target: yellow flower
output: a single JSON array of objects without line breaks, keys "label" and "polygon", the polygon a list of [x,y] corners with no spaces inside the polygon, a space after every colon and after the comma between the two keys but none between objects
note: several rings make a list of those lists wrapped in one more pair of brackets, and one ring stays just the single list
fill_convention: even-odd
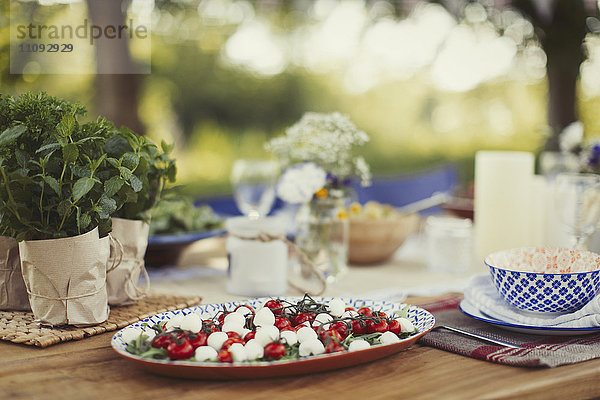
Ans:
[{"label": "yellow flower", "polygon": [[328,195],[328,190],[325,188],[321,188],[314,194],[319,198],[326,198]]},{"label": "yellow flower", "polygon": [[349,209],[352,214],[358,214],[361,212],[362,208],[362,207],[359,203],[355,202],[351,204]]},{"label": "yellow flower", "polygon": [[343,209],[338,211],[337,216],[338,219],[346,219],[348,218],[348,214],[346,210]]}]

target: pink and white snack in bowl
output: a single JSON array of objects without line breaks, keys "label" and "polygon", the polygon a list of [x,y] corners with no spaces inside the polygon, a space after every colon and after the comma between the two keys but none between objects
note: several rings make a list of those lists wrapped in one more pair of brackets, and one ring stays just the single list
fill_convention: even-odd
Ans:
[{"label": "pink and white snack in bowl", "polygon": [[545,313],[550,312],[572,312],[582,307],[592,299],[600,289],[600,255],[589,251],[554,248],[523,247],[499,251],[486,256],[484,262],[490,271],[493,282],[499,293],[509,304],[522,310]]}]

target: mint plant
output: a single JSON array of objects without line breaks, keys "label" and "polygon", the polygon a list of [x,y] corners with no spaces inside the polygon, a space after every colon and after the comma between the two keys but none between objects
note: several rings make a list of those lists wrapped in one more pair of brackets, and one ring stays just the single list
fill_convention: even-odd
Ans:
[{"label": "mint plant", "polygon": [[159,197],[165,181],[173,181],[175,176],[175,162],[168,157],[169,146],[163,144],[162,151],[146,138],[137,135],[126,128],[116,129],[113,124],[103,118],[80,125],[77,118],[85,113],[84,107],[44,94],[23,94],[17,99],[7,96],[0,96],[0,196],[0,234],[23,240],[47,239],[79,235],[98,227],[101,237],[111,231],[110,217],[118,215],[127,218],[143,218]]}]

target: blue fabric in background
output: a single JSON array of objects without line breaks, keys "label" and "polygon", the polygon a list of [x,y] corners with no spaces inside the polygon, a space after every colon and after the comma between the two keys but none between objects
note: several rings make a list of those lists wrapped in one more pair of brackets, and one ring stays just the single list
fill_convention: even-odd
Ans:
[{"label": "blue fabric in background", "polygon": [[[369,201],[376,201],[398,207],[427,198],[437,192],[445,192],[452,193],[458,184],[458,172],[454,165],[449,164],[438,167],[401,176],[387,177],[374,177],[371,186],[363,187],[357,182],[350,184],[356,192],[358,202],[363,204]],[[221,196],[216,198],[199,199],[195,205],[210,205],[217,214],[225,216],[232,216],[241,215],[232,196]],[[270,214],[276,213],[283,208],[284,202],[277,197]],[[428,214],[440,212],[440,208],[436,207],[422,212]]]}]

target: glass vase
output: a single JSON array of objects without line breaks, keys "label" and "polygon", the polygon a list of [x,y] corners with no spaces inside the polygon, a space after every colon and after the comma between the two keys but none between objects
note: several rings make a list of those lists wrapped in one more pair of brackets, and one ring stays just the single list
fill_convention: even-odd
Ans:
[{"label": "glass vase", "polygon": [[[306,253],[317,269],[321,272],[328,283],[333,283],[347,272],[349,231],[349,223],[346,208],[349,204],[352,196],[347,190],[331,189],[326,197],[322,198],[315,197],[301,207],[297,215],[297,223],[296,244]],[[306,266],[302,266],[302,275],[307,278],[311,273]]]}]

